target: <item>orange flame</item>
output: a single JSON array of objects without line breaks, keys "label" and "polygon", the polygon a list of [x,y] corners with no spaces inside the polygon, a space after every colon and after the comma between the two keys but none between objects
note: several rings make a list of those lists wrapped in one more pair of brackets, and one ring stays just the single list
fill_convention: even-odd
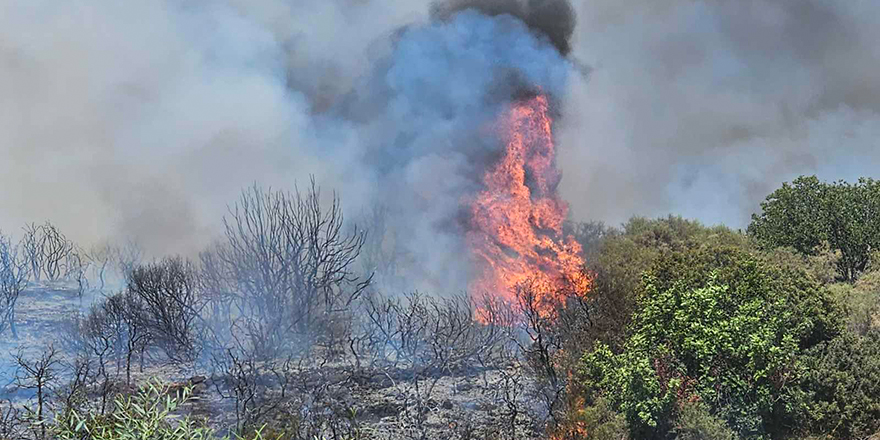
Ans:
[{"label": "orange flame", "polygon": [[514,303],[516,287],[528,282],[536,290],[535,297],[539,312],[550,314],[555,304],[563,303],[562,292],[584,294],[589,290],[590,279],[583,270],[584,261],[581,255],[581,246],[570,237],[564,237],[562,226],[569,207],[555,193],[560,174],[554,165],[555,148],[552,132],[552,118],[549,111],[549,102],[546,96],[539,95],[526,101],[516,103],[499,123],[501,135],[507,146],[503,158],[488,171],[483,178],[484,188],[471,203],[472,224],[467,240],[481,273],[470,285],[471,292],[488,295]]}]

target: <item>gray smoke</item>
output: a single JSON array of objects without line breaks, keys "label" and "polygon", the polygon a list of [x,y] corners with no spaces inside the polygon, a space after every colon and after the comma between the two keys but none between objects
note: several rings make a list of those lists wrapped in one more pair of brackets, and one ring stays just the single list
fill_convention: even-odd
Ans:
[{"label": "gray smoke", "polygon": [[[541,88],[561,103],[558,133],[563,196],[572,203],[574,218],[620,221],[633,214],[663,215],[669,212],[742,227],[759,201],[782,181],[807,172],[832,180],[873,174],[880,164],[880,149],[873,147],[880,131],[880,48],[880,4],[866,0],[850,2],[761,0],[737,2],[677,0],[669,2],[597,0],[570,5],[562,0],[454,1],[441,4],[413,0],[295,2],[290,0],[243,0],[122,2],[36,0],[0,3],[0,229],[15,232],[26,222],[50,219],[78,242],[135,238],[155,254],[197,251],[218,232],[219,218],[242,187],[252,183],[288,189],[314,175],[322,186],[337,189],[351,217],[382,204],[390,215],[390,243],[428,285],[459,286],[466,273],[461,244],[462,204],[479,186],[479,173],[499,152],[490,124],[520,90]],[[577,65],[590,65],[590,76],[576,75]]]},{"label": "gray smoke", "polygon": [[572,203],[575,217],[621,221],[634,214],[663,215],[670,212],[742,228],[763,198],[782,183],[801,174],[816,174],[825,179],[854,179],[860,176],[877,176],[880,154],[877,141],[880,130],[880,46],[880,3],[873,1],[838,2],[821,0],[753,0],[737,2],[679,0],[666,2],[598,0],[580,3],[572,56],[593,67],[588,82],[574,78],[568,91],[560,131],[560,163],[564,170],[563,196]]},{"label": "gray smoke", "polygon": [[289,189],[312,173],[331,186],[344,180],[335,163],[319,163],[316,153],[323,150],[314,131],[313,113],[349,89],[351,82],[373,70],[374,61],[389,51],[391,33],[405,23],[419,22],[428,6],[408,1],[359,2],[343,1],[314,2],[300,6],[285,0],[229,0],[182,2],[172,0],[126,3],[92,0],[69,2],[0,2],[0,229],[16,233],[25,222],[51,220],[79,242],[135,238],[155,254],[195,251],[216,233],[219,219],[241,188],[254,182]]}]

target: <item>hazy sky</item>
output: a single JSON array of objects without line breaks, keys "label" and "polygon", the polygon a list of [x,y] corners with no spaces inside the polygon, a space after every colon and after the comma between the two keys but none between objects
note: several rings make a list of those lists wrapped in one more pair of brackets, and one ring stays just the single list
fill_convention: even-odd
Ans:
[{"label": "hazy sky", "polygon": [[561,165],[565,173],[563,189],[577,216],[621,220],[633,214],[654,215],[675,212],[711,223],[722,222],[741,228],[768,192],[800,174],[816,174],[825,179],[854,179],[860,176],[877,176],[880,163],[880,80],[880,3],[871,0],[839,1],[705,1],[596,0],[578,3],[578,22],[573,56],[594,68],[588,81],[573,83],[566,97],[565,127],[561,132]]},{"label": "hazy sky", "polygon": [[[567,62],[508,22],[496,20],[431,24],[428,0],[248,0],[115,2],[102,0],[0,2],[0,229],[17,233],[23,223],[51,219],[80,242],[135,237],[155,252],[191,252],[213,237],[226,206],[243,186],[254,182],[286,189],[314,174],[323,186],[338,189],[345,205],[355,207],[387,199],[431,207],[424,218],[405,218],[412,236],[426,241],[455,210],[452,197],[473,185],[470,158],[481,148],[476,115],[498,108],[483,100],[503,67],[551,88],[562,106],[557,128],[563,193],[576,219],[598,219],[616,223],[632,215],[678,214],[742,228],[761,199],[786,179],[813,173],[830,180],[873,175],[880,165],[880,74],[880,3],[873,1],[768,0],[718,1],[596,0],[572,3],[577,18]],[[483,71],[492,71],[491,79],[480,80]]]}]

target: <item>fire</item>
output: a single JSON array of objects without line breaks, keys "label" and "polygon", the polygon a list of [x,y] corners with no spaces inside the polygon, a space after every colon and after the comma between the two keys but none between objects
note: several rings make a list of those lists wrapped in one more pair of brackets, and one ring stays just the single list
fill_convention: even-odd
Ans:
[{"label": "fire", "polygon": [[483,177],[484,188],[471,203],[471,229],[466,238],[481,273],[471,284],[470,289],[477,294],[487,294],[514,303],[516,287],[528,282],[534,290],[537,307],[543,313],[551,314],[555,303],[559,304],[566,293],[584,294],[589,290],[590,280],[583,270],[584,261],[581,255],[582,248],[572,237],[564,237],[562,227],[569,206],[557,196],[556,188],[560,175],[555,165],[555,148],[552,132],[552,118],[549,111],[549,102],[546,96],[539,95],[527,100],[515,103],[499,122],[500,136],[506,144],[504,155]]}]

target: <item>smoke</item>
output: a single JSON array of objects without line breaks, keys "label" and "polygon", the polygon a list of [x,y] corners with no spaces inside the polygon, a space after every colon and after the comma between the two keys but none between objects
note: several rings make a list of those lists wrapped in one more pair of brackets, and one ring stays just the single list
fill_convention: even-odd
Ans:
[{"label": "smoke", "polygon": [[880,151],[876,146],[880,127],[880,84],[875,79],[880,71],[880,50],[875,43],[880,35],[880,3],[868,1],[838,2],[820,0],[794,1],[754,0],[739,2],[689,1],[655,2],[647,1],[623,2],[600,0],[581,3],[577,11],[579,20],[571,55],[594,68],[587,82],[574,77],[565,96],[559,151],[564,177],[561,188],[576,218],[595,218],[616,222],[635,214],[650,215],[680,214],[712,223],[720,222],[743,228],[761,200],[783,182],[802,174],[817,174],[821,178],[835,180],[877,175]]},{"label": "smoke", "polygon": [[88,0],[69,2],[35,1],[0,3],[0,144],[0,229],[14,233],[25,223],[50,220],[83,245],[105,239],[135,239],[154,254],[193,252],[213,237],[226,206],[243,186],[255,183],[288,189],[313,173],[330,186],[343,180],[333,164],[319,162],[316,154],[323,149],[314,130],[313,114],[344,92],[354,80],[370,71],[374,60],[390,47],[390,34],[402,24],[417,21],[427,6],[408,1],[363,4],[346,1],[330,1],[301,6],[283,0],[178,2],[174,0],[128,3]]},{"label": "smoke", "polygon": [[515,17],[507,15],[488,16],[470,8],[446,18],[403,30],[398,34],[392,51],[371,74],[364,78],[338,108],[333,122],[344,121],[351,135],[359,139],[344,156],[361,157],[346,174],[368,180],[357,183],[360,188],[372,187],[370,204],[383,204],[395,221],[392,227],[399,258],[409,260],[400,286],[455,290],[465,288],[470,268],[464,243],[463,206],[481,187],[480,180],[488,166],[497,160],[502,148],[494,129],[496,120],[518,94],[525,89],[539,89],[554,96],[563,92],[573,67],[551,44]]},{"label": "smoke", "polygon": [[571,50],[571,39],[575,30],[576,20],[575,12],[568,0],[454,0],[446,2],[432,4],[432,16],[439,19],[448,19],[457,13],[468,9],[477,11],[484,15],[492,17],[503,15],[508,15],[516,18],[528,26],[534,34],[549,41],[562,56],[568,55]]},{"label": "smoke", "polygon": [[[252,183],[288,190],[314,173],[320,185],[338,190],[350,218],[381,204],[388,217],[386,242],[410,269],[408,278],[454,289],[468,276],[462,246],[463,203],[478,189],[481,171],[499,155],[499,145],[490,125],[518,92],[540,88],[561,104],[557,129],[562,196],[572,203],[574,219],[621,221],[632,215],[676,214],[743,227],[760,200],[782,182],[807,172],[833,179],[871,175],[880,163],[880,150],[873,146],[880,133],[880,86],[875,79],[880,65],[880,5],[869,1],[833,2],[821,0],[720,2],[677,0],[670,2],[596,0],[574,4],[556,0],[354,1],[229,0],[128,2],[35,0],[0,4],[0,229],[15,233],[25,222],[51,220],[79,243],[135,238],[153,254],[193,253],[217,235],[220,217],[241,188]],[[589,76],[575,74],[581,64],[590,66]]]},{"label": "smoke", "polygon": [[[406,277],[464,286],[467,265],[462,262],[461,205],[466,196],[475,192],[482,170],[498,153],[498,143],[488,127],[519,88],[538,88],[561,95],[571,67],[558,52],[567,50],[573,24],[570,8],[530,4],[485,15],[461,4],[451,7],[405,2],[369,2],[335,1],[301,5],[282,0],[179,2],[168,0],[138,4],[114,4],[102,1],[5,3],[0,10],[0,94],[0,148],[5,159],[0,166],[0,228],[14,231],[26,222],[52,220],[78,242],[136,239],[152,254],[195,252],[217,235],[220,217],[242,187],[252,183],[286,189],[314,174],[321,185],[338,190],[350,214],[381,204],[392,217],[389,231],[401,256],[416,273]],[[547,24],[561,17],[558,27]]]}]

